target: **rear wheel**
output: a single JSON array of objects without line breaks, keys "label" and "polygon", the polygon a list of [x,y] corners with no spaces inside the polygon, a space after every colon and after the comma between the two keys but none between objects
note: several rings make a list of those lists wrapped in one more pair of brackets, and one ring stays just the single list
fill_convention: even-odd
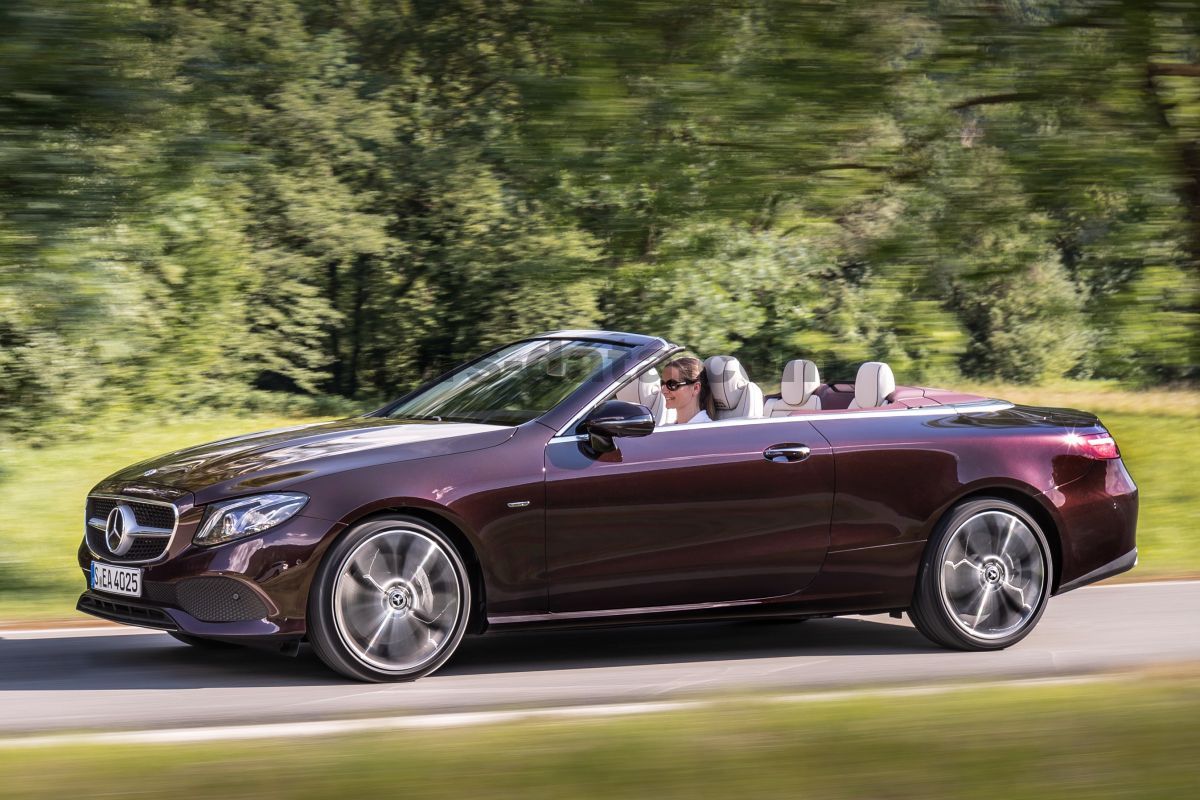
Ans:
[{"label": "rear wheel", "polygon": [[453,544],[435,526],[414,517],[398,516],[364,522],[340,538],[327,553],[315,578],[309,604],[309,637],[315,652],[329,667],[348,677],[370,681],[412,681],[437,669],[453,654],[465,632],[471,601],[470,583],[462,560]]},{"label": "rear wheel", "polygon": [[998,498],[981,498],[960,504],[948,513],[929,542],[920,570],[910,618],[922,634],[945,647],[967,650],[998,650],[1012,645],[1030,633],[1044,612],[1051,588],[1052,564],[1046,537],[1037,522],[1019,506]]}]

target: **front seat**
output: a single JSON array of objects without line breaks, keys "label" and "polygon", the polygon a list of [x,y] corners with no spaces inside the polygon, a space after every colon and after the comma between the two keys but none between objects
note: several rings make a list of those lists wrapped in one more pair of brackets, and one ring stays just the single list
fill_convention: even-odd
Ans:
[{"label": "front seat", "polygon": [[667,423],[667,409],[665,399],[662,394],[659,373],[655,368],[650,368],[636,379],[622,386],[615,394],[615,399],[642,405],[648,408],[655,420],[656,427]]},{"label": "front seat", "polygon": [[709,357],[704,363],[710,390],[716,407],[716,420],[763,417],[763,394],[760,387],[750,381],[744,369],[736,358],[718,355]]},{"label": "front seat", "polygon": [[800,359],[787,362],[781,380],[781,398],[772,398],[766,401],[764,411],[765,417],[780,417],[804,410],[822,410],[820,398],[814,393],[821,383],[815,362]]},{"label": "front seat", "polygon": [[884,362],[866,362],[859,367],[855,383],[855,396],[847,408],[854,409],[876,408],[886,405],[888,396],[892,394],[896,388],[894,377],[891,368]]}]

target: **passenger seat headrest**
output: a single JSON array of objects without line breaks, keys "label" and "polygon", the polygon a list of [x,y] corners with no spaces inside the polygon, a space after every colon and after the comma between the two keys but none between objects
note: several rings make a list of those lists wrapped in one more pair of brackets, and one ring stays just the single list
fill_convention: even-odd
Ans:
[{"label": "passenger seat headrest", "polygon": [[856,377],[855,388],[855,403],[862,408],[872,408],[881,406],[886,403],[886,398],[894,392],[896,387],[894,377],[891,369],[885,362],[866,362],[860,366]]},{"label": "passenger seat headrest", "polygon": [[816,364],[810,360],[796,359],[788,362],[785,367],[781,384],[781,395],[784,402],[791,406],[803,406],[820,385],[819,373]]},{"label": "passenger seat headrest", "polygon": [[659,374],[656,369],[650,368],[635,380],[628,383],[617,391],[615,397],[619,400],[640,404],[654,411],[655,399],[661,394],[661,388]]},{"label": "passenger seat headrest", "polygon": [[737,408],[742,398],[743,393],[750,382],[747,374],[738,359],[728,356],[712,356],[704,362],[709,386],[715,404],[718,409],[729,410]]}]

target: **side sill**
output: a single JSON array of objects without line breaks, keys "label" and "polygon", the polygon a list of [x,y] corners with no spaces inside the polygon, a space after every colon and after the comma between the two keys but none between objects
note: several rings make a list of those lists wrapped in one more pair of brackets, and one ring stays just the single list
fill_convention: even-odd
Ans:
[{"label": "side sill", "polygon": [[1061,586],[1055,595],[1059,595],[1064,593],[1130,570],[1137,564],[1138,554],[1136,547],[1124,555],[1096,569]]}]

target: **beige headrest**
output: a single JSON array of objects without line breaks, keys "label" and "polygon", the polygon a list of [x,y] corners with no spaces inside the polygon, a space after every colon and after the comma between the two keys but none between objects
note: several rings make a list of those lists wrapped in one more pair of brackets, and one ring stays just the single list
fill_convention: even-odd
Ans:
[{"label": "beige headrest", "polygon": [[884,404],[888,395],[892,394],[895,390],[895,381],[891,368],[884,362],[866,362],[860,366],[856,377],[855,388],[855,401],[859,407],[864,408],[878,407]]},{"label": "beige headrest", "polygon": [[704,362],[710,389],[715,404],[718,409],[728,410],[737,408],[742,398],[743,393],[750,382],[746,373],[737,358],[727,356],[712,356]]},{"label": "beige headrest", "polygon": [[659,374],[656,369],[651,368],[637,379],[626,384],[616,392],[616,399],[643,405],[653,410],[655,401],[661,390]]},{"label": "beige headrest", "polygon": [[805,404],[820,384],[819,374],[815,363],[807,360],[797,359],[788,362],[783,373],[781,385],[781,392],[782,398],[787,405],[798,406]]}]

